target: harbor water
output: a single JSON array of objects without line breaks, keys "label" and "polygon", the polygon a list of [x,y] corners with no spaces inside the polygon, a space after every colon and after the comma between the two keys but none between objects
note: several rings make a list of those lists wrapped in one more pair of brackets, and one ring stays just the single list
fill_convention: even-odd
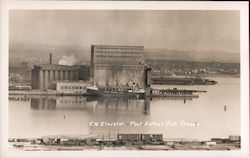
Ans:
[{"label": "harbor water", "polygon": [[152,87],[156,89],[167,89],[171,88],[195,90],[204,90],[208,92],[204,93],[198,93],[198,98],[173,98],[141,99],[109,98],[90,98],[77,96],[65,97],[39,96],[27,97],[23,99],[12,99],[16,96],[10,96],[9,103],[9,138],[37,138],[49,135],[81,135],[96,134],[101,135],[106,138],[116,138],[117,133],[132,133],[163,134],[164,139],[183,139],[206,140],[213,138],[226,138],[230,135],[240,135],[240,78],[220,77],[214,79],[219,83],[215,85],[153,85]]}]

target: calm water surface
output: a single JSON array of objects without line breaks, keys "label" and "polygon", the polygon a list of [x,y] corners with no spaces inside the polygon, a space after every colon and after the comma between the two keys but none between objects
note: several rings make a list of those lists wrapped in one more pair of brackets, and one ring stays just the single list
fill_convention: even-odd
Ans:
[{"label": "calm water surface", "polygon": [[[185,86],[153,85],[153,88],[163,89],[171,88],[201,90],[206,90],[206,93],[199,93],[199,98],[195,98],[186,100],[182,98],[174,99],[173,98],[148,100],[136,99],[113,98],[97,99],[82,97],[33,97],[26,101],[17,101],[9,100],[9,137],[14,138],[35,138],[50,135],[93,134],[99,134],[108,137],[109,133],[113,138],[119,133],[162,133],[165,138],[178,138],[204,140],[216,137],[219,138],[226,138],[230,135],[240,135],[240,78],[214,78],[219,84],[208,86],[204,85],[198,86]],[[109,123],[116,122],[125,123],[125,126],[100,126],[100,122]],[[99,123],[97,126],[93,126],[92,122]],[[224,106],[228,106],[225,112]],[[135,127],[133,123],[138,123]]]}]

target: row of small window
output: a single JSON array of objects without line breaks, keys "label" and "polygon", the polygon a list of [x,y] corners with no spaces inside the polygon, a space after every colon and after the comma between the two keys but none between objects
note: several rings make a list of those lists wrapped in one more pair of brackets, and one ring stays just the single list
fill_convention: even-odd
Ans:
[{"label": "row of small window", "polygon": [[77,103],[84,103],[84,101],[62,101],[61,99],[60,103],[68,104]]},{"label": "row of small window", "polygon": [[105,54],[108,55],[106,54],[120,55],[129,55],[127,54],[135,55],[139,55],[143,54],[143,51],[97,51],[95,52],[96,56],[98,53],[99,55],[101,54]]},{"label": "row of small window", "polygon": [[117,68],[121,68],[121,67],[125,69],[140,69],[138,70],[144,69],[143,65],[136,64],[134,65],[135,64],[127,65],[129,64],[120,65],[116,65],[113,63],[96,63],[95,67],[97,68],[108,67],[112,67],[116,66]]},{"label": "row of small window", "polygon": [[86,87],[78,86],[61,86],[61,89],[84,89]]},{"label": "row of small window", "polygon": [[121,52],[125,52],[123,51],[128,52],[133,52],[142,51],[145,49],[141,48],[99,48],[95,49],[96,52],[99,51],[105,52],[103,51],[110,52],[118,52],[116,51]]},{"label": "row of small window", "polygon": [[111,56],[98,56],[95,58],[105,60],[109,59],[116,60],[121,60],[122,61],[127,60],[131,61],[129,60],[141,60],[144,58],[140,57],[125,57]]},{"label": "row of small window", "polygon": [[144,54],[141,52],[108,52],[102,51],[98,51],[94,54],[97,55],[105,56],[103,55],[107,56],[105,55],[119,56],[141,56]]},{"label": "row of small window", "polygon": [[144,54],[141,52],[114,52],[102,51],[98,51],[94,54],[97,56],[99,55],[106,56],[110,55],[113,56],[141,56]]},{"label": "row of small window", "polygon": [[143,61],[141,60],[119,60],[105,59],[101,60],[103,59],[99,59],[95,61],[95,64],[102,63],[106,63],[111,64],[115,63],[126,64],[132,64],[137,65],[143,63]]}]

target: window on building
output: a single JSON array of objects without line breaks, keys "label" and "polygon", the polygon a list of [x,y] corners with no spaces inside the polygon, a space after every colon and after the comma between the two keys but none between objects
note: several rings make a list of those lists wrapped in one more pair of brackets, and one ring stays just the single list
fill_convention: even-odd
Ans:
[{"label": "window on building", "polygon": [[64,86],[61,86],[61,89],[64,89]]}]

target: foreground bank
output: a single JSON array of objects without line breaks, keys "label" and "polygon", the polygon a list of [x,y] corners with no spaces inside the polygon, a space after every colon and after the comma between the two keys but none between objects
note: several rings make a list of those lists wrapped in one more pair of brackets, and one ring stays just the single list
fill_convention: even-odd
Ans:
[{"label": "foreground bank", "polygon": [[62,150],[239,150],[241,145],[240,144],[240,136],[229,136],[229,138],[213,138],[207,141],[202,141],[182,139],[163,139],[162,134],[118,134],[116,139],[110,138],[106,139],[91,135],[83,136],[73,136],[75,137],[67,136],[46,136],[42,138],[20,139],[9,139],[9,144],[11,149],[15,150],[34,151],[39,151]]}]

